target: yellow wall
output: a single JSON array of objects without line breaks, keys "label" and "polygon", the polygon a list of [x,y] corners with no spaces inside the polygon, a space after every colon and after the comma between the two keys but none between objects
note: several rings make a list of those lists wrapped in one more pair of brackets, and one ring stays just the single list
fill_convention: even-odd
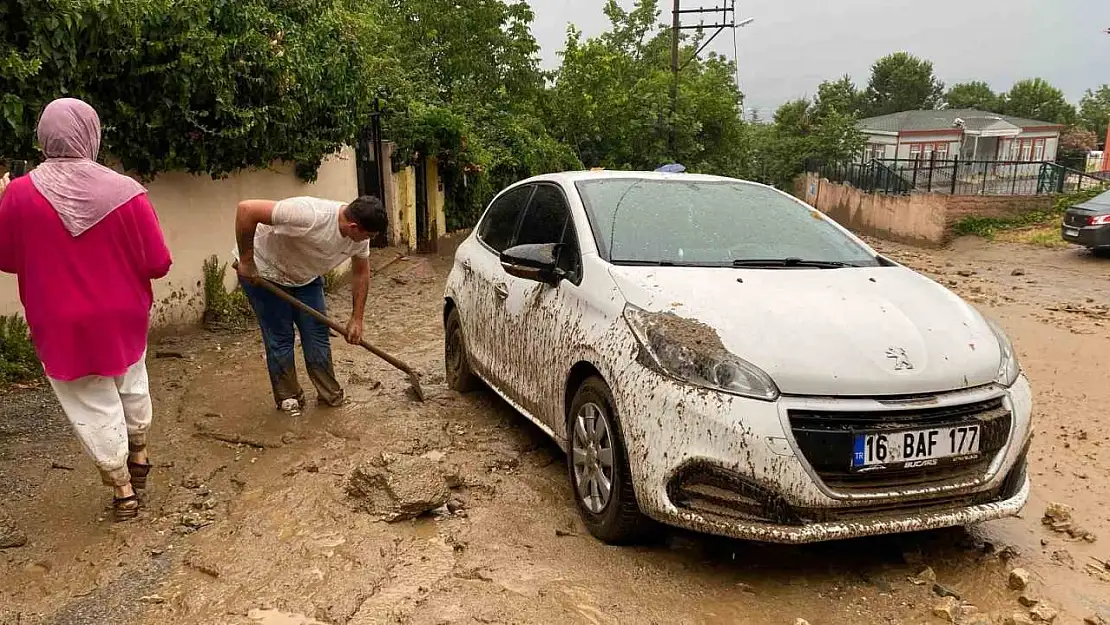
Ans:
[{"label": "yellow wall", "polygon": [[[299,195],[311,195],[347,202],[357,196],[357,182],[353,150],[347,149],[324,162],[316,184],[304,184],[296,177],[291,164],[276,165],[266,170],[249,171],[220,180],[180,173],[163,174],[147,186],[149,195],[157,212],[174,261],[170,274],[165,279],[155,282],[155,306],[153,322],[158,325],[198,321],[203,309],[202,262],[213,253],[226,263],[234,246],[234,216],[237,203],[244,198],[275,199]],[[22,313],[14,276],[0,274],[0,315]],[[233,283],[233,270],[229,269],[229,285]]]}]

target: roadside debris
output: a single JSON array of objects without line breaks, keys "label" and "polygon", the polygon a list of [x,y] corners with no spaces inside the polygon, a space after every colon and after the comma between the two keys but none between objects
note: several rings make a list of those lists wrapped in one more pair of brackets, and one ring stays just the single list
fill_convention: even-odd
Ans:
[{"label": "roadside debris", "polygon": [[1040,600],[1027,593],[1024,593],[1019,596],[1018,601],[1020,605],[1027,608],[1031,608],[1035,606],[1040,603]]},{"label": "roadside debris", "polygon": [[1042,603],[1032,608],[1030,612],[1035,622],[1050,623],[1054,622],[1058,615],[1058,610],[1052,607]]},{"label": "roadside debris", "polygon": [[0,515],[0,549],[10,549],[24,546],[27,542],[27,536],[20,530],[16,526],[14,521],[6,516]]},{"label": "roadside debris", "polygon": [[1004,625],[1034,625],[1033,619],[1028,615],[1021,613],[1017,613],[1008,617],[1003,620]]},{"label": "roadside debris", "polygon": [[959,617],[960,613],[960,601],[954,597],[948,596],[935,605],[933,611],[934,615],[949,623],[955,623]]},{"label": "roadside debris", "polygon": [[1018,591],[1026,589],[1028,585],[1030,576],[1029,572],[1021,568],[1015,568],[1010,572],[1009,579],[1009,588]]},{"label": "roadside debris", "polygon": [[155,594],[141,597],[137,600],[141,603],[149,604],[153,605],[164,604],[166,600],[159,595]]},{"label": "roadside debris", "polygon": [[935,594],[941,597],[950,597],[958,600],[962,598],[957,592],[939,583],[934,583],[932,589]]},{"label": "roadside debris", "polygon": [[1086,625],[1110,625],[1110,620],[1098,614],[1094,614],[1085,618],[1083,623]]},{"label": "roadside debris", "polygon": [[435,461],[417,456],[384,453],[372,462],[361,464],[352,471],[348,478],[347,494],[358,501],[357,507],[366,512],[380,516],[389,523],[415,518],[448,504],[450,490]]},{"label": "roadside debris", "polygon": [[51,468],[61,470],[72,471],[76,469],[72,466],[56,460],[51,462]]},{"label": "roadside debris", "polygon": [[1075,540],[1084,540],[1088,542],[1095,542],[1096,538],[1094,534],[1080,527],[1073,519],[1071,507],[1057,503],[1050,503],[1046,509],[1041,523],[1055,532],[1066,534]]}]

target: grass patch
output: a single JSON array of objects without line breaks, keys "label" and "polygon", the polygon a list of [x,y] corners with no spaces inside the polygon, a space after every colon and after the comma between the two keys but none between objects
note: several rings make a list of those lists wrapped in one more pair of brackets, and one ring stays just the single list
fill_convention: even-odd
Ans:
[{"label": "grass patch", "polygon": [[12,384],[31,381],[40,378],[42,374],[41,364],[31,341],[29,330],[25,321],[17,315],[10,316],[0,316],[0,386],[6,386]]},{"label": "grass patch", "polygon": [[1012,243],[1016,243],[1048,248],[1067,248],[1071,245],[1061,238],[1059,225],[1053,224],[1052,225],[1038,226],[1015,230],[1009,230],[1001,232],[996,235],[995,240]]},{"label": "grass patch", "polygon": [[1054,205],[1047,210],[1035,211],[1016,216],[1001,218],[977,217],[967,217],[955,224],[952,229],[953,233],[958,236],[977,236],[987,239],[993,239],[997,233],[1025,229],[1041,228],[1058,225],[1061,218],[1068,208],[1091,199],[1102,193],[1106,189],[1100,188],[1083,191],[1058,198]]},{"label": "grass patch", "polygon": [[205,326],[211,328],[222,328],[241,329],[249,326],[254,317],[253,312],[244,292],[238,284],[230,293],[225,287],[228,265],[220,262],[214,254],[204,262],[203,267],[205,304],[203,318]]}]

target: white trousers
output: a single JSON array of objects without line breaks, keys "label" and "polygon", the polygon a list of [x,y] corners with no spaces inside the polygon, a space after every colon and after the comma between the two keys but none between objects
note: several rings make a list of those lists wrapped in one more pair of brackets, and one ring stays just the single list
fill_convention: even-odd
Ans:
[{"label": "white trousers", "polygon": [[126,465],[129,449],[145,446],[153,412],[144,353],[142,358],[119,377],[89,376],[71,381],[49,380],[59,401],[86,453],[94,460],[105,484],[111,486],[124,486],[130,482],[130,475]]}]

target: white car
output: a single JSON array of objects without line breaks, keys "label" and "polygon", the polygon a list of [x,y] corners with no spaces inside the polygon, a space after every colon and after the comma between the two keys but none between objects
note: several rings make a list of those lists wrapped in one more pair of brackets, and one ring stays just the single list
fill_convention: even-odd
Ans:
[{"label": "white car", "polygon": [[771,187],[727,178],[686,174],[590,171],[539,176],[516,184],[499,193],[457,251],[445,292],[446,375],[451,388],[464,392],[483,382],[549,435],[567,452],[567,469],[579,511],[592,535],[608,543],[627,543],[642,538],[656,522],[724,536],[769,542],[800,543],[964,525],[1018,514],[1029,497],[1026,459],[1031,432],[1031,388],[1003,331],[950,291],[881,255],[811,206]]}]

